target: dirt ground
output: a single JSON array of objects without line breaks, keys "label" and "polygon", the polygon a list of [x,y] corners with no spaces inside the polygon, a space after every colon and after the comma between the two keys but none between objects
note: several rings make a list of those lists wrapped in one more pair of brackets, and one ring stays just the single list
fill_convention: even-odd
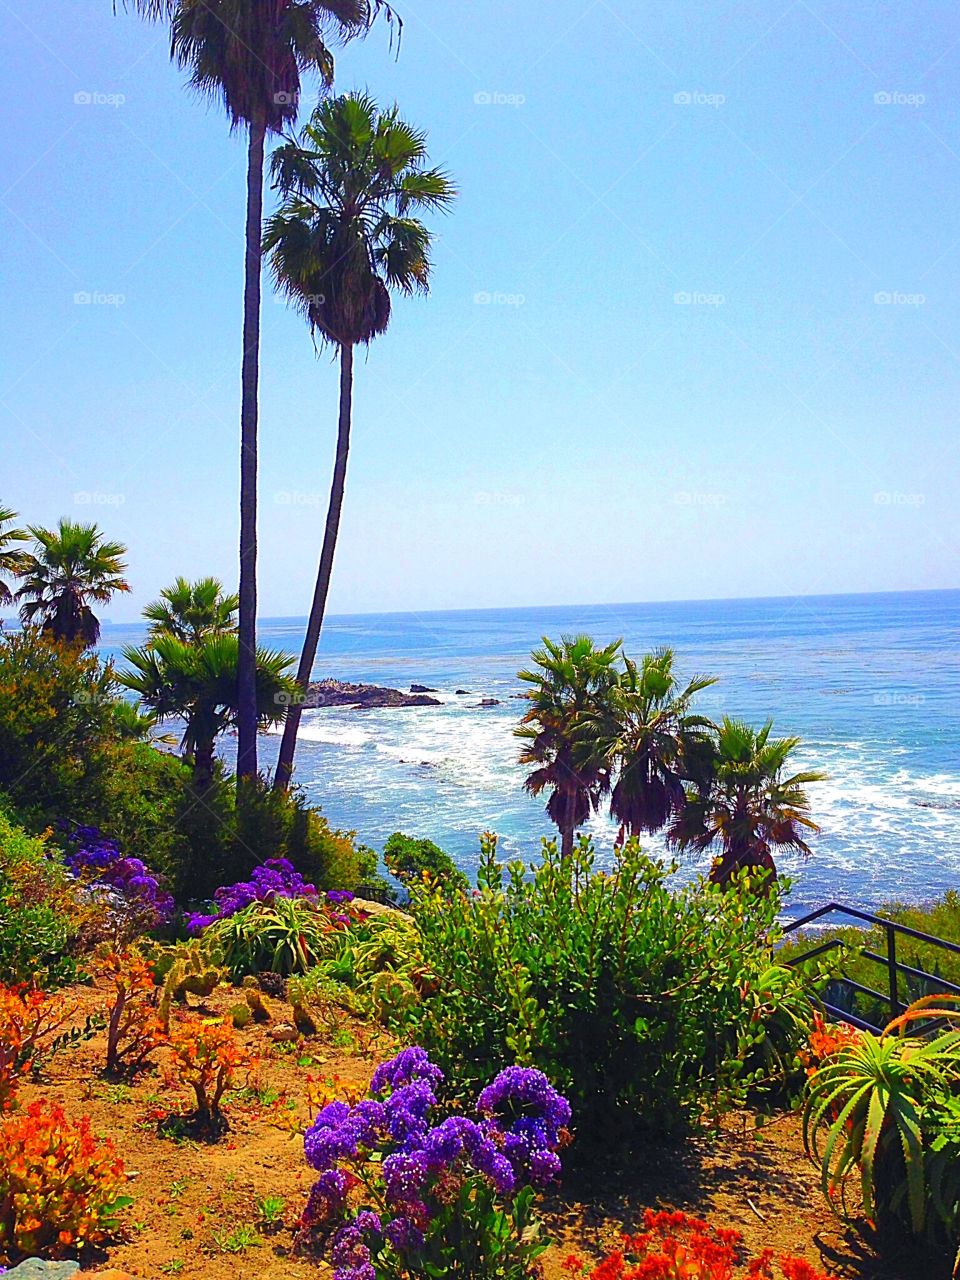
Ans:
[{"label": "dirt ground", "polygon": [[[310,1085],[364,1088],[376,1062],[394,1051],[390,1038],[349,1020],[334,1036],[281,1046],[269,1038],[271,1027],[289,1017],[289,1006],[267,997],[272,1026],[252,1025],[238,1034],[257,1063],[227,1100],[230,1131],[215,1144],[158,1135],[158,1115],[189,1106],[189,1095],[164,1082],[162,1070],[149,1069],[132,1082],[116,1084],[103,1079],[104,1033],[56,1054],[47,1062],[44,1081],[21,1088],[24,1103],[41,1094],[55,1098],[70,1115],[89,1115],[96,1131],[113,1139],[132,1179],[127,1192],[136,1200],[126,1215],[126,1238],[104,1251],[82,1257],[84,1272],[115,1268],[145,1280],[174,1275],[190,1280],[305,1280],[328,1267],[292,1253],[295,1228],[314,1176],[303,1159],[302,1141],[282,1124],[308,1120]],[[741,1232],[750,1255],[768,1247],[800,1255],[838,1277],[905,1277],[878,1269],[870,1252],[828,1212],[812,1168],[802,1152],[796,1117],[778,1118],[756,1134],[751,1116],[729,1121],[718,1136],[694,1140],[678,1150],[645,1153],[644,1162],[629,1179],[596,1176],[589,1181],[567,1179],[562,1190],[546,1198],[543,1215],[556,1242],[543,1260],[546,1280],[568,1277],[560,1262],[573,1251],[589,1263],[617,1244],[622,1229],[636,1229],[646,1206],[679,1208]],[[78,1000],[77,1020],[106,1004],[106,991],[80,987],[67,996]],[[225,987],[205,1001],[190,1000],[203,1014],[222,1015],[237,995]],[[283,1201],[275,1222],[267,1223],[257,1205],[269,1196]]]}]

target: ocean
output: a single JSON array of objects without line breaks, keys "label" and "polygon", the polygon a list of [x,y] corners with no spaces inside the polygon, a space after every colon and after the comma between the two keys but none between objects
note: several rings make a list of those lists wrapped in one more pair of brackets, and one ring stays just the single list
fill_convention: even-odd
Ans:
[{"label": "ocean", "polygon": [[[696,704],[712,717],[728,714],[759,724],[772,717],[775,733],[802,737],[796,766],[826,770],[829,778],[810,787],[813,817],[822,827],[809,860],[785,854],[778,866],[795,880],[789,906],[796,914],[835,898],[868,910],[890,900],[924,902],[960,885],[960,590],[886,594],[644,604],[574,606],[331,617],[325,624],[315,675],[408,688],[412,682],[436,688],[441,707],[366,710],[328,709],[303,713],[295,779],[332,822],[377,849],[396,830],[436,841],[469,873],[476,869],[481,831],[496,831],[504,857],[537,858],[541,837],[554,834],[541,801],[526,795],[512,731],[521,713],[516,675],[541,637],[586,632],[602,643],[619,637],[633,657],[665,644],[675,648],[680,676],[706,672],[720,679]],[[268,646],[298,653],[305,619],[263,619],[259,639]],[[101,648],[109,654],[143,638],[140,626],[105,625]],[[603,812],[587,824],[602,862],[610,857],[616,827]],[[686,858],[676,875],[685,878],[705,869],[709,858]],[[279,738],[267,734],[261,745],[262,766],[272,766]],[[657,856],[670,856],[655,836],[645,843]],[[222,753],[229,760],[234,744],[226,738]]]}]

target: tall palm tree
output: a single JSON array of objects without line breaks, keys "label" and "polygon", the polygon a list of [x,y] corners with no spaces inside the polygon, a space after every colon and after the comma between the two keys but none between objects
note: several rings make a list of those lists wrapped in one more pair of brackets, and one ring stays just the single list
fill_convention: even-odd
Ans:
[{"label": "tall palm tree", "polygon": [[[340,391],[337,448],[317,580],[297,676],[303,691],[308,687],[321,632],[339,528],[350,444],[354,347],[387,331],[391,312],[390,291],[427,293],[429,283],[431,234],[415,213],[445,209],[457,194],[451,180],[442,170],[427,167],[426,136],[400,119],[396,106],[382,112],[367,94],[350,94],[322,102],[297,140],[289,140],[275,151],[271,169],[283,199],[282,207],[268,220],[264,242],[277,284],[306,317],[316,341],[332,346],[340,357]],[[301,709],[297,704],[286,719],[275,776],[275,787],[285,789],[292,773]]]},{"label": "tall palm tree", "polygon": [[159,599],[148,604],[143,610],[143,615],[150,623],[149,634],[152,640],[162,635],[171,635],[186,643],[193,643],[206,635],[237,631],[236,616],[240,598],[235,594],[225,595],[222,582],[214,577],[202,578],[193,583],[181,576],[176,579],[173,585],[162,590]]},{"label": "tall palm tree", "polygon": [[[143,648],[127,647],[122,652],[131,669],[119,672],[118,682],[138,695],[142,704],[160,721],[174,716],[186,721],[181,746],[185,755],[192,758],[195,784],[201,791],[213,782],[216,739],[228,728],[236,724],[239,712],[238,693],[239,638],[236,633],[206,634],[189,644],[171,635],[160,635]],[[258,648],[256,665],[257,721],[259,728],[281,721],[298,688],[288,669],[293,660],[288,654]]]},{"label": "tall palm tree", "polygon": [[718,732],[710,779],[690,788],[685,803],[668,830],[668,838],[677,848],[703,851],[716,844],[720,848],[710,876],[715,883],[726,884],[737,871],[748,869],[765,871],[771,880],[777,878],[773,852],[781,848],[793,848],[806,855],[811,852],[805,837],[820,830],[810,816],[806,784],[823,780],[827,775],[817,771],[787,772],[789,758],[801,741],[798,737],[771,738],[771,720],[758,731],[743,722],[724,717]]},{"label": "tall palm tree", "polygon": [[62,518],[55,531],[32,525],[28,530],[35,543],[34,553],[27,554],[19,571],[22,583],[15,596],[21,602],[20,615],[24,625],[39,625],[46,634],[57,640],[86,647],[97,643],[100,633],[100,622],[91,609],[91,603],[107,603],[117,592],[128,592],[130,587],[124,576],[126,547],[118,542],[106,541],[97,525],[75,522]]},{"label": "tall palm tree", "polygon": [[145,17],[170,23],[171,57],[189,73],[192,87],[223,103],[233,128],[245,128],[248,136],[241,395],[240,534],[238,780],[257,773],[256,656],[257,456],[261,278],[261,236],[265,140],[268,133],[279,133],[296,119],[303,74],[316,71],[324,88],[333,83],[334,61],[328,42],[331,34],[342,42],[366,32],[381,8],[392,21],[395,15],[383,0],[122,0]]},{"label": "tall palm tree", "polygon": [[564,857],[572,855],[575,830],[584,822],[610,785],[609,761],[595,728],[609,716],[609,701],[619,675],[620,640],[598,650],[589,636],[563,637],[559,644],[544,637],[542,647],[531,654],[534,669],[520,671],[517,676],[531,687],[525,693],[530,705],[514,734],[524,742],[519,757],[520,764],[536,766],[524,781],[526,790],[536,796],[549,789],[546,811],[561,833],[561,852]]},{"label": "tall palm tree", "polygon": [[716,677],[696,676],[680,689],[673,669],[675,653],[669,648],[660,648],[644,656],[639,664],[625,657],[623,673],[610,695],[608,726],[597,726],[617,775],[611,793],[611,813],[620,825],[620,838],[659,831],[685,804],[684,782],[697,778],[709,764],[713,726],[710,720],[691,711],[691,703],[696,694],[716,683]]},{"label": "tall palm tree", "polygon": [[6,579],[17,577],[25,567],[26,554],[16,545],[28,539],[26,531],[14,527],[4,528],[17,518],[16,512],[0,503],[0,607],[7,606],[13,602],[13,594]]}]

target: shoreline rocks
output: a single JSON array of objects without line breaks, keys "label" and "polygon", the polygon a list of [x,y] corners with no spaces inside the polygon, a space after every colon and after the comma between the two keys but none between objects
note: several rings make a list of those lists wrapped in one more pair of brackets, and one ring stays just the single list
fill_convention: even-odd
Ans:
[{"label": "shoreline rocks", "polygon": [[440,700],[423,693],[405,693],[400,690],[375,685],[344,682],[332,679],[326,679],[311,683],[303,705],[304,709],[314,709],[330,707],[349,707],[357,709],[378,708],[398,708],[416,706],[441,706]]}]

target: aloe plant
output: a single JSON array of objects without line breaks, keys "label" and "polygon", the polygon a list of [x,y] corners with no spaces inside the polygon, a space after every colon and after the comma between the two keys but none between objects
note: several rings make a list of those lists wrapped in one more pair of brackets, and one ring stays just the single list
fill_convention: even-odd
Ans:
[{"label": "aloe plant", "polygon": [[806,1150],[820,1165],[822,1190],[841,1216],[849,1217],[847,1193],[851,1181],[858,1183],[864,1215],[877,1226],[881,1236],[901,1222],[915,1239],[942,1243],[943,1231],[956,1247],[960,1220],[960,1029],[960,997],[939,994],[918,1000],[877,1035],[865,1031],[856,1043],[844,1047],[828,1059],[811,1078],[803,1116],[803,1134]]}]

